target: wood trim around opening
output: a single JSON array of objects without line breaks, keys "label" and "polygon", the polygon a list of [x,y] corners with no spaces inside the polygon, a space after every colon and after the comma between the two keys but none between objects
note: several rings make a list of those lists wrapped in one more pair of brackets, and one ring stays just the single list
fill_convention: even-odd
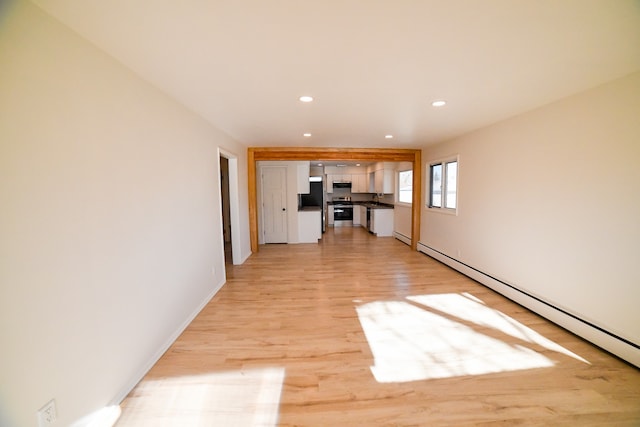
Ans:
[{"label": "wood trim around opening", "polygon": [[417,246],[420,236],[420,220],[422,191],[421,186],[421,150],[415,149],[369,148],[317,148],[295,147],[249,147],[248,152],[248,189],[249,205],[250,239],[252,252],[258,252],[258,220],[257,197],[257,177],[256,170],[258,161],[359,161],[386,162],[413,162],[413,178],[411,234],[411,250],[417,250]]}]

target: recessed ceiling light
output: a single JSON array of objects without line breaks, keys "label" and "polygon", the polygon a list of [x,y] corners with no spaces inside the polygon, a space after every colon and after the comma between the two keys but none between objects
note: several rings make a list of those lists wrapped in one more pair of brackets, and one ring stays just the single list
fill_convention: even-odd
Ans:
[{"label": "recessed ceiling light", "polygon": [[361,166],[361,164],[359,163],[357,163],[356,166]]},{"label": "recessed ceiling light", "polygon": [[445,105],[446,105],[446,101],[442,100],[435,100],[437,101],[433,101],[432,104],[433,107],[441,107]]},{"label": "recessed ceiling light", "polygon": [[313,135],[310,133],[304,133],[303,136],[306,137],[310,137]]},{"label": "recessed ceiling light", "polygon": [[302,96],[298,99],[302,102],[308,103],[313,101],[313,97],[309,96]]},{"label": "recessed ceiling light", "polygon": [[392,139],[393,137],[393,135],[389,134],[385,135],[385,138],[388,139]]}]

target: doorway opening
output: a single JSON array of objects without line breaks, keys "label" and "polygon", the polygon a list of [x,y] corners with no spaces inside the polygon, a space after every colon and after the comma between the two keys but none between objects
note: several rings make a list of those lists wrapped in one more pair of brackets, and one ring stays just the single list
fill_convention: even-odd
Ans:
[{"label": "doorway opening", "polygon": [[220,176],[221,194],[222,216],[224,250],[225,264],[232,264],[232,253],[231,227],[229,197],[229,160],[223,156],[220,156]]},{"label": "doorway opening", "polygon": [[258,194],[256,170],[258,161],[321,161],[366,161],[413,162],[411,222],[411,248],[417,251],[417,245],[420,238],[421,192],[421,175],[422,171],[421,158],[421,150],[417,149],[365,148],[291,147],[249,147],[247,151],[248,159],[248,169],[247,173],[248,179],[250,242],[252,252],[258,252],[259,248],[258,215]]},{"label": "doorway opening", "polygon": [[240,239],[239,216],[238,169],[237,157],[231,153],[219,149],[220,192],[222,227],[222,242],[225,265],[238,264],[242,263]]}]

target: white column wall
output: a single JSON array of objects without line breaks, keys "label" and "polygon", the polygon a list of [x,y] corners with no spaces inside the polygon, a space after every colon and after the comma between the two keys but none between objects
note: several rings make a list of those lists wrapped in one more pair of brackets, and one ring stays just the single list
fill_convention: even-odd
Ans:
[{"label": "white column wall", "polygon": [[239,157],[242,259],[249,256],[246,149],[109,57],[26,1],[5,6],[0,32],[0,310],[0,426],[36,426],[36,410],[55,397],[58,409],[58,425],[69,425],[76,420],[121,398],[155,361],[188,322],[224,282],[218,161],[219,146]]}]

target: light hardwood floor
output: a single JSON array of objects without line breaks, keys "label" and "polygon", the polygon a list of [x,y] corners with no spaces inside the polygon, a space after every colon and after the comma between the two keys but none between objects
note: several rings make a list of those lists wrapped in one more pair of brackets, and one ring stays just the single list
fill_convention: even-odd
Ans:
[{"label": "light hardwood floor", "polygon": [[329,229],[320,244],[262,246],[243,266],[228,266],[226,284],[122,404],[123,414],[117,426],[195,426],[272,425],[291,426],[450,426],[493,425],[640,426],[640,371],[490,290],[392,238],[375,238],[359,228]]}]

